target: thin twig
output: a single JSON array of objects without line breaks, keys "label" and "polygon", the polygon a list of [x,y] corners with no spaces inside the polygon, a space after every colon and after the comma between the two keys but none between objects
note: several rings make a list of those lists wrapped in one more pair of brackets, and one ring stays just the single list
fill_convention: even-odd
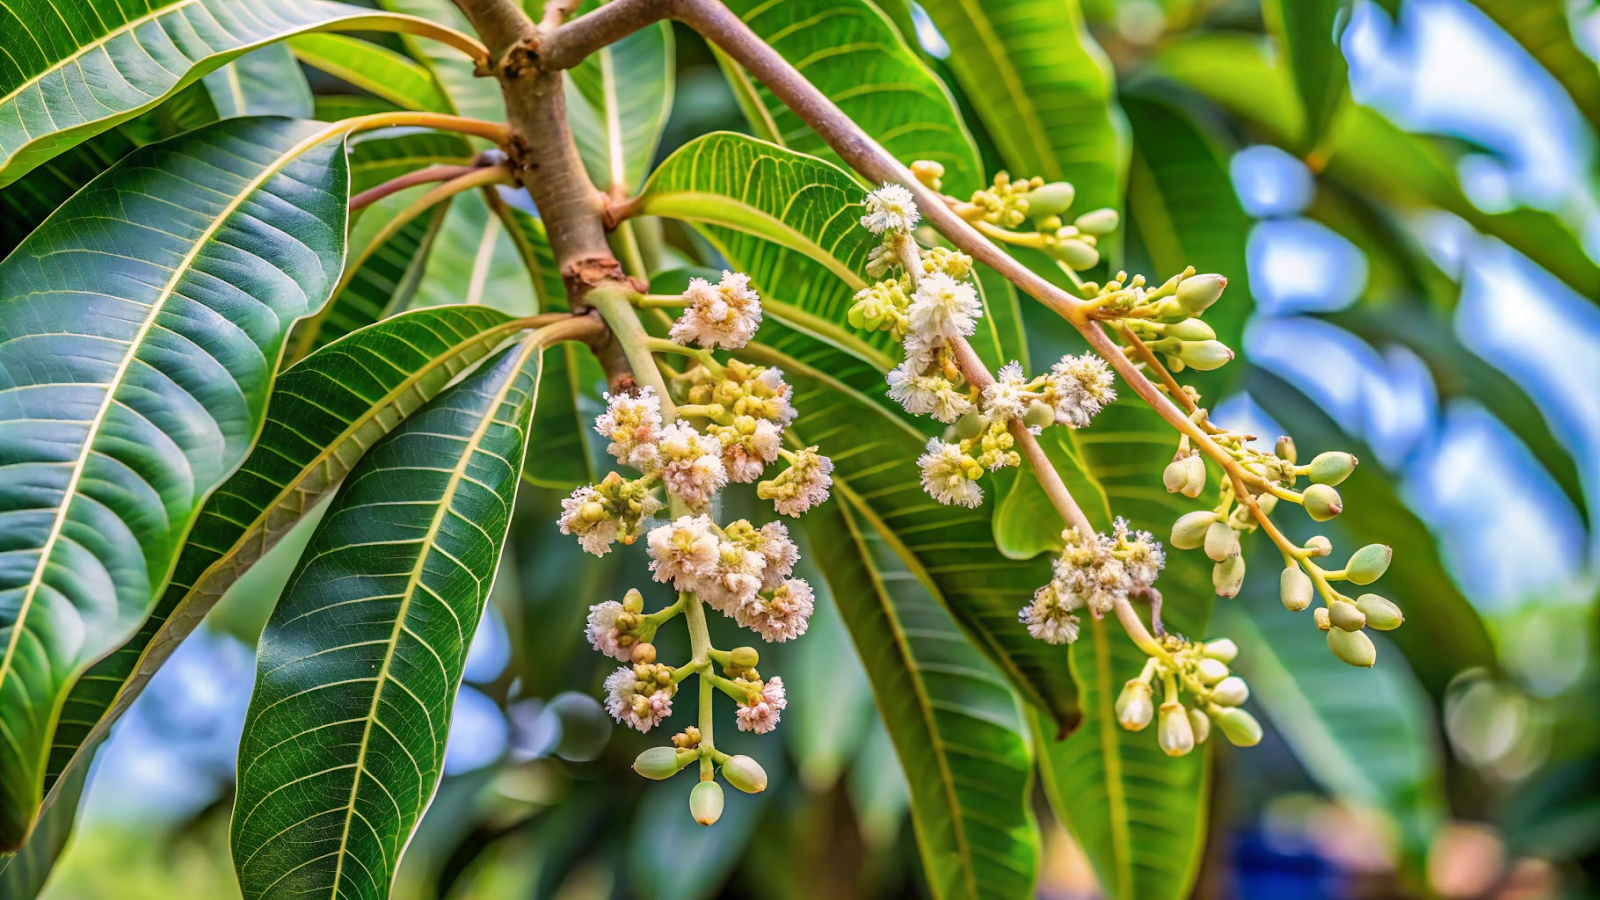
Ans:
[{"label": "thin twig", "polygon": [[386,197],[417,185],[450,180],[471,173],[476,168],[468,165],[454,165],[452,166],[434,166],[410,172],[370,188],[352,197],[349,202],[349,208],[352,212],[361,209]]}]

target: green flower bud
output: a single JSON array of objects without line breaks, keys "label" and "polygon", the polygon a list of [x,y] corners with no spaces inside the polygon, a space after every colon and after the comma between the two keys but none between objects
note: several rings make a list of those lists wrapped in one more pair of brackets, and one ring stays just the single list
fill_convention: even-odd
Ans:
[{"label": "green flower bud", "polygon": [[1046,254],[1065,263],[1071,270],[1082,271],[1092,268],[1098,263],[1100,256],[1098,249],[1080,240],[1069,238],[1058,240],[1044,248]]},{"label": "green flower bud", "polygon": [[1119,725],[1127,731],[1141,731],[1150,724],[1154,714],[1151,686],[1136,678],[1127,681],[1116,702],[1115,709]]},{"label": "green flower bud", "polygon": [[1175,295],[1177,301],[1190,316],[1198,316],[1219,299],[1227,284],[1226,278],[1216,274],[1202,274],[1189,277],[1180,282]]},{"label": "green flower bud", "polygon": [[1225,708],[1214,712],[1216,723],[1230,743],[1240,747],[1251,747],[1259,743],[1262,737],[1262,727],[1250,713],[1238,708]]},{"label": "green flower bud", "polygon": [[643,608],[643,601],[642,594],[636,589],[629,589],[626,593],[622,602],[625,611],[636,615],[641,613]]},{"label": "green flower bud", "polygon": [[1163,472],[1163,483],[1169,493],[1177,493],[1183,490],[1187,484],[1189,472],[1185,458],[1175,458],[1165,468]]},{"label": "green flower bud", "polygon": [[1356,607],[1366,616],[1366,623],[1369,627],[1382,631],[1388,631],[1399,627],[1405,619],[1398,605],[1378,595],[1369,593],[1361,595],[1357,600]]},{"label": "green flower bud", "polygon": [[1313,537],[1305,542],[1304,547],[1313,551],[1313,555],[1319,557],[1325,557],[1331,554],[1332,547],[1331,542],[1327,537],[1319,535]]},{"label": "green flower bud", "polygon": [[1204,711],[1197,708],[1191,708],[1187,712],[1196,745],[1203,745],[1209,737],[1211,730],[1211,721]]},{"label": "green flower bud", "polygon": [[1313,601],[1314,585],[1311,579],[1298,564],[1284,568],[1280,577],[1280,592],[1283,605],[1291,612],[1297,612],[1306,609]]},{"label": "green flower bud", "polygon": [[1327,631],[1328,645],[1336,657],[1353,666],[1370,668],[1375,664],[1376,648],[1364,631],[1347,631],[1340,628],[1333,628]]},{"label": "green flower bud", "polygon": [[1116,230],[1120,223],[1120,215],[1115,209],[1107,208],[1101,208],[1082,214],[1073,223],[1081,232],[1097,236],[1102,236],[1110,234]]},{"label": "green flower bud", "polygon": [[1272,513],[1279,501],[1278,495],[1269,493],[1261,494],[1257,499],[1257,504],[1261,511],[1262,515],[1266,516]]},{"label": "green flower bud", "polygon": [[1180,492],[1185,496],[1192,499],[1197,497],[1204,491],[1206,483],[1206,468],[1203,460],[1197,453],[1184,459],[1184,464],[1187,471],[1187,482]]},{"label": "green flower bud", "polygon": [[1031,428],[1044,428],[1054,424],[1056,420],[1054,410],[1052,406],[1040,400],[1034,400],[1029,403],[1023,417],[1024,424]]},{"label": "green flower bud", "polygon": [[1366,585],[1375,581],[1383,575],[1389,566],[1393,553],[1389,546],[1380,544],[1368,544],[1352,555],[1345,568],[1346,577],[1352,582],[1359,585]]},{"label": "green flower bud", "polygon": [[717,822],[723,811],[723,792],[719,784],[714,781],[702,781],[695,785],[690,796],[690,810],[695,821],[704,826],[709,826]]},{"label": "green flower bud", "polygon": [[1242,705],[1249,698],[1249,689],[1247,683],[1241,678],[1237,676],[1229,676],[1214,686],[1211,701],[1222,707],[1236,707]]},{"label": "green flower bud", "polygon": [[1339,629],[1350,632],[1358,631],[1367,625],[1364,614],[1353,603],[1341,601],[1337,601],[1329,606],[1329,616],[1330,624]]},{"label": "green flower bud", "polygon": [[694,750],[679,750],[673,747],[662,746],[647,749],[637,757],[633,766],[634,771],[641,776],[653,780],[663,780],[670,777],[698,758],[698,752]]},{"label": "green flower bud", "polygon": [[732,786],[746,793],[759,793],[766,788],[768,781],[767,775],[759,763],[747,756],[740,755],[729,757],[722,765],[721,772],[725,780]]},{"label": "green flower bud", "polygon": [[985,416],[974,410],[968,412],[954,423],[956,434],[961,440],[969,440],[981,434],[986,428],[988,423]]},{"label": "green flower bud", "polygon": [[1309,463],[1308,474],[1313,483],[1327,485],[1338,485],[1352,473],[1358,462],[1357,458],[1349,453],[1330,451],[1318,455]]},{"label": "green flower bud", "polygon": [[1184,515],[1175,522],[1169,541],[1174,548],[1185,550],[1199,549],[1203,545],[1210,526],[1218,521],[1218,515],[1212,511],[1196,511]]},{"label": "green flower bud", "polygon": [[1317,483],[1309,486],[1303,494],[1304,507],[1313,520],[1320,522],[1331,520],[1342,512],[1342,500],[1336,489],[1326,484]]},{"label": "green flower bud", "polygon": [[753,669],[759,664],[759,654],[754,647],[745,646],[736,648],[730,651],[730,663],[733,668],[742,669]]},{"label": "green flower bud", "polygon": [[1314,621],[1319,630],[1326,632],[1332,628],[1329,611],[1326,607],[1318,607],[1313,612]]},{"label": "green flower bud", "polygon": [[1161,748],[1167,755],[1176,757],[1185,755],[1192,751],[1196,743],[1191,723],[1184,707],[1176,701],[1162,703],[1158,728],[1158,742]]},{"label": "green flower bud", "polygon": [[1028,216],[1036,221],[1065,213],[1071,206],[1075,198],[1075,189],[1072,184],[1065,182],[1052,182],[1029,191],[1024,195],[1027,203]]},{"label": "green flower bud", "polygon": [[1213,584],[1217,595],[1224,598],[1232,598],[1236,596],[1241,588],[1245,573],[1245,564],[1242,555],[1236,555],[1216,564],[1213,569]]},{"label": "green flower bud", "polygon": [[1178,356],[1186,365],[1200,371],[1209,371],[1219,368],[1234,359],[1234,352],[1219,341],[1211,340],[1204,340],[1195,342],[1189,341],[1182,342],[1179,347]]},{"label": "green flower bud", "polygon": [[1201,319],[1192,318],[1171,324],[1162,327],[1162,332],[1165,337],[1186,341],[1207,341],[1216,339],[1215,331]]},{"label": "green flower bud", "polygon": [[1221,562],[1240,553],[1240,545],[1236,531],[1225,522],[1217,521],[1209,526],[1204,539],[1205,554],[1215,562]]},{"label": "green flower bud", "polygon": [[1275,455],[1284,460],[1292,464],[1296,462],[1296,447],[1292,437],[1286,435],[1278,437],[1275,447]]},{"label": "green flower bud", "polygon": [[1203,655],[1207,658],[1216,660],[1225,664],[1231,663],[1236,657],[1239,649],[1233,640],[1226,638],[1221,638],[1205,642],[1203,646]]},{"label": "green flower bud", "polygon": [[1196,677],[1205,685],[1214,685],[1229,676],[1229,667],[1220,660],[1209,658],[1202,658],[1196,665]]}]

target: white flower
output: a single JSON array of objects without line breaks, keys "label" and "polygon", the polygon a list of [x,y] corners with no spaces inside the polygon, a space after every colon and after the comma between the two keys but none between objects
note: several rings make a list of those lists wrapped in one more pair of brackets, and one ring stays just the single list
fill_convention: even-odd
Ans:
[{"label": "white flower", "polygon": [[722,459],[730,480],[739,483],[752,483],[760,477],[766,465],[776,460],[781,443],[781,428],[769,420],[740,416],[732,427],[715,429],[722,444]]},{"label": "white flower", "polygon": [[783,642],[803,635],[807,630],[809,619],[814,609],[814,593],[810,585],[802,579],[786,579],[772,590],[770,598],[759,595],[735,608],[734,617],[741,626],[754,630],[769,642]]},{"label": "white flower", "polygon": [[653,689],[648,693],[642,692],[640,687],[644,682],[639,681],[635,669],[624,666],[614,671],[605,681],[605,688],[608,694],[606,706],[611,715],[619,721],[641,732],[647,732],[671,714],[672,697],[668,688],[653,683],[646,685]]},{"label": "white flower", "polygon": [[763,572],[762,590],[773,590],[790,574],[799,558],[798,548],[788,535],[787,527],[782,522],[771,522],[759,529],[756,549],[766,560],[766,566]]},{"label": "white flower", "polygon": [[1071,600],[1074,608],[1081,603],[1098,616],[1110,611],[1118,599],[1124,599],[1133,585],[1123,562],[1113,555],[1114,543],[1107,535],[1091,534],[1087,540],[1080,539],[1075,529],[1068,529],[1062,533],[1065,545],[1061,555],[1054,563],[1055,580],[1059,591]]},{"label": "white flower", "polygon": [[758,484],[758,496],[773,501],[776,509],[779,513],[796,517],[813,507],[827,500],[832,484],[831,473],[835,464],[828,458],[819,454],[816,447],[812,446],[796,453],[793,463],[776,479]]},{"label": "white flower", "polygon": [[1026,376],[1018,362],[1011,362],[1001,368],[995,381],[983,390],[983,411],[996,421],[1004,423],[1014,418],[1020,418],[1026,410]]},{"label": "white flower", "polygon": [[1065,356],[1052,367],[1052,382],[1056,393],[1055,412],[1058,420],[1074,428],[1087,427],[1094,416],[1105,406],[1115,400],[1114,376],[1103,360],[1090,351],[1080,356]]},{"label": "white flower", "polygon": [[691,279],[683,296],[692,302],[669,331],[669,338],[681,344],[697,343],[708,349],[724,348],[737,349],[745,346],[757,330],[762,320],[762,311],[758,295],[749,286],[749,276],[724,270],[723,278],[714,286],[700,277]]},{"label": "white flower", "polygon": [[976,327],[974,320],[983,314],[982,305],[971,283],[960,282],[942,273],[923,276],[919,282],[907,311],[912,331],[926,338],[939,337],[949,339],[972,335]]},{"label": "white flower", "polygon": [[934,498],[945,505],[959,505],[971,508],[982,504],[983,490],[969,477],[968,460],[958,444],[946,443],[937,438],[929,439],[925,453],[918,460],[923,488]]},{"label": "white flower", "polygon": [[944,338],[936,336],[929,337],[913,332],[908,332],[903,341],[904,359],[909,371],[924,372],[936,362],[939,351],[947,346]]},{"label": "white flower", "polygon": [[755,597],[760,589],[767,560],[761,553],[730,541],[719,541],[717,565],[698,583],[696,590],[699,598],[715,609],[731,616],[739,606]]},{"label": "white flower", "polygon": [[594,430],[611,441],[606,450],[622,464],[632,466],[641,470],[649,470],[654,466],[657,455],[656,441],[659,437],[662,424],[660,400],[652,387],[646,386],[637,396],[605,394],[608,409],[596,419]]},{"label": "white flower", "polygon": [[918,375],[912,367],[912,361],[908,360],[885,375],[889,387],[888,396],[914,415],[929,415],[946,424],[953,423],[972,409],[972,405],[965,392],[957,390],[943,375]]},{"label": "white flower", "polygon": [[1117,550],[1121,553],[1123,566],[1133,587],[1149,587],[1154,583],[1165,564],[1165,555],[1160,542],[1156,541],[1149,531],[1131,532],[1129,523],[1119,516],[1114,523],[1114,534]]},{"label": "white flower", "polygon": [[656,581],[673,583],[677,590],[694,590],[699,581],[713,570],[718,561],[719,540],[713,532],[713,524],[710,517],[703,516],[681,517],[669,524],[652,528],[647,539],[647,550],[652,560],[650,566]]},{"label": "white flower", "polygon": [[627,662],[631,657],[631,649],[619,646],[618,641],[619,633],[616,627],[617,617],[625,612],[622,604],[616,601],[605,601],[591,606],[587,622],[586,633],[590,643],[597,650],[620,661]]},{"label": "white flower", "polygon": [[860,220],[862,227],[879,235],[888,232],[909,233],[921,218],[916,206],[913,193],[902,185],[886,182],[878,189],[870,192],[863,201],[864,213]]},{"label": "white flower", "polygon": [[792,389],[783,379],[783,371],[776,367],[764,367],[752,381],[753,392],[766,401],[769,408],[767,417],[780,428],[787,427],[799,415],[790,402]]},{"label": "white flower", "polygon": [[702,507],[712,495],[727,483],[728,473],[722,462],[720,441],[714,442],[699,433],[687,423],[677,422],[662,429],[659,446],[666,463],[662,476],[668,488],[692,508]]},{"label": "white flower", "polygon": [[622,523],[607,511],[605,498],[590,484],[579,488],[562,500],[563,512],[558,521],[562,533],[576,535],[582,548],[587,552],[597,556],[605,555],[617,537]]},{"label": "white flower", "polygon": [[1019,618],[1026,626],[1031,636],[1051,644],[1064,644],[1074,642],[1079,636],[1080,625],[1079,618],[1072,612],[1080,607],[1072,597],[1063,594],[1058,583],[1053,580],[1037,590],[1031,603],[1020,611]]},{"label": "white flower", "polygon": [[760,733],[767,733],[773,730],[779,721],[780,713],[786,706],[785,690],[780,677],[776,676],[766,682],[759,696],[752,701],[748,700],[740,703],[737,713],[739,730]]}]

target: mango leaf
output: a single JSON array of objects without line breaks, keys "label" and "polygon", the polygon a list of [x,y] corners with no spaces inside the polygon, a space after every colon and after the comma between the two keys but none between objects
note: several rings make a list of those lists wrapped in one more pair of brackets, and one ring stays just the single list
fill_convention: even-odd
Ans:
[{"label": "mango leaf", "polygon": [[351,168],[351,193],[356,194],[412,171],[438,165],[465,165],[471,162],[473,152],[465,139],[458,135],[432,131],[413,131],[397,134],[391,131],[381,131],[352,141]]},{"label": "mango leaf", "polygon": [[0,896],[12,900],[31,900],[42,892],[57,861],[73,832],[80,798],[87,781],[89,766],[85,765],[79,769],[62,789],[60,802],[44,813],[33,832],[21,848],[14,853],[0,854]]},{"label": "mango leaf", "polygon": [[75,196],[0,264],[1,415],[0,454],[10,472],[0,490],[0,530],[8,535],[6,563],[0,567],[0,719],[8,739],[0,745],[0,846],[14,847],[24,839],[41,797],[44,763],[64,695],[85,667],[126,640],[150,612],[204,498],[242,462],[260,427],[279,355],[291,323],[325,302],[343,262],[348,177],[340,128],[279,118],[230,120],[139,150]]},{"label": "mango leaf", "polygon": [[931,894],[936,898],[1031,898],[1039,857],[1039,841],[1030,805],[1033,762],[1023,708],[1001,673],[963,637],[953,618],[906,567],[882,533],[871,526],[872,516],[858,509],[861,499],[841,489],[841,497],[804,519],[808,539],[861,657],[910,789],[912,818]]},{"label": "mango leaf", "polygon": [[[1520,44],[1565,90],[1579,111],[1595,129],[1600,130],[1600,72],[1594,60],[1578,43],[1572,29],[1568,9],[1574,5],[1558,0],[1472,0],[1473,4]],[[1580,5],[1572,15],[1583,15],[1593,11]]]},{"label": "mango leaf", "polygon": [[411,301],[412,305],[486,304],[517,316],[533,315],[537,310],[537,300],[531,279],[505,222],[491,210],[489,202],[483,193],[475,191],[457,195],[451,204]]},{"label": "mango leaf", "polygon": [[1349,96],[1348,68],[1338,42],[1340,34],[1350,18],[1349,0],[1266,0],[1261,7],[1268,28],[1287,58],[1293,83],[1305,116],[1302,152],[1310,153],[1320,146],[1341,106]]},{"label": "mango leaf", "polygon": [[978,3],[967,0],[931,0],[922,4],[952,50],[947,61],[1013,175],[1070,181],[1076,189],[1075,209],[1120,208],[1127,173],[1128,131],[1116,107],[1112,66],[1085,26],[1078,0],[1015,0],[1005,3]]},{"label": "mango leaf", "polygon": [[387,897],[401,855],[438,784],[462,666],[490,588],[511,516],[539,374],[540,344],[527,338],[437,397],[380,442],[354,467],[320,524],[261,638],[257,679],[240,746],[238,794],[231,831],[234,861],[245,898],[290,897],[312,892]]},{"label": "mango leaf", "polygon": [[569,124],[589,174],[597,188],[626,197],[641,185],[654,158],[673,100],[674,46],[670,24],[662,22],[644,28],[594,53],[571,71],[567,83]]},{"label": "mango leaf", "polygon": [[[497,83],[493,79],[476,77],[473,60],[433,41],[420,41],[402,34],[407,51],[431,72],[457,114],[474,118],[497,122],[505,119],[504,102]],[[378,6],[388,11],[438,23],[454,31],[472,33],[472,27],[464,14],[449,0],[379,0]]]},{"label": "mango leaf", "polygon": [[392,15],[323,0],[284,0],[266,5],[249,0],[159,0],[140,9],[107,0],[84,0],[72,3],[46,3],[49,12],[32,11],[25,22],[21,10],[0,7],[0,44],[8,49],[0,69],[0,188],[73,145],[152,108],[198,79],[250,50],[301,32],[332,29],[411,32],[451,44],[455,53],[481,52],[475,40],[421,18]]},{"label": "mango leaf", "polygon": [[440,392],[457,375],[486,356],[519,327],[505,315],[484,307],[439,307],[402,314],[353,333],[313,353],[279,376],[260,438],[240,469],[208,500],[178,560],[172,579],[138,634],[88,671],[67,699],[48,768],[51,780],[86,763],[86,749],[96,746],[161,665],[235,581],[332,492],[367,448]]},{"label": "mango leaf", "polygon": [[289,49],[279,42],[249,52],[203,77],[202,81],[216,109],[218,118],[259,115],[273,115],[297,118],[311,118],[314,112],[311,89]]},{"label": "mango leaf", "polygon": [[336,34],[307,34],[289,39],[286,43],[294,57],[307,65],[333,76],[404,109],[448,113],[453,111],[452,105],[429,70],[401,54],[369,42]]}]

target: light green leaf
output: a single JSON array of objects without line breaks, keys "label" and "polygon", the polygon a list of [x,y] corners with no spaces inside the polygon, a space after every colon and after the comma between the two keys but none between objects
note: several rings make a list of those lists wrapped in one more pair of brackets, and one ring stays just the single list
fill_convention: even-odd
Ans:
[{"label": "light green leaf", "polygon": [[401,855],[438,784],[463,663],[492,581],[511,516],[539,374],[540,344],[528,337],[440,395],[373,447],[349,474],[314,536],[261,638],[256,685],[240,745],[239,786],[231,832],[234,862],[247,900],[317,894],[386,898]]},{"label": "light green leaf", "polygon": [[[419,40],[403,35],[402,39],[411,55],[422,62],[432,74],[457,113],[464,116],[496,122],[505,120],[504,101],[496,81],[491,78],[480,78],[475,75],[475,66],[472,60],[436,42]],[[472,33],[470,22],[451,0],[379,0],[378,6],[394,13],[407,15],[437,23],[455,31]]]},{"label": "light green leaf", "polygon": [[112,126],[152,108],[211,71],[250,50],[301,32],[332,29],[410,32],[448,43],[455,54],[479,52],[475,40],[421,18],[391,15],[324,0],[280,0],[266,5],[252,0],[156,0],[140,9],[109,0],[81,0],[71,3],[46,3],[49,12],[30,11],[26,22],[15,7],[0,7],[0,45],[8,49],[0,66],[0,187],[51,157]]},{"label": "light green leaf", "polygon": [[1565,90],[1581,113],[1595,129],[1600,130],[1600,70],[1594,58],[1579,45],[1573,32],[1568,10],[1576,6],[1572,16],[1592,15],[1592,4],[1574,4],[1561,0],[1472,0],[1473,4],[1518,42]]},{"label": "light green leaf", "polygon": [[205,504],[157,606],[134,637],[88,671],[67,699],[50,758],[49,779],[87,762],[84,748],[95,747],[156,671],[234,582],[336,488],[367,448],[444,389],[453,378],[491,352],[519,327],[503,314],[485,307],[439,307],[402,314],[355,332],[313,353],[278,377],[260,439],[242,466]]},{"label": "light green leaf", "polygon": [[1313,152],[1326,137],[1332,122],[1349,95],[1348,68],[1337,40],[1350,16],[1350,0],[1266,0],[1261,7],[1269,30],[1287,58],[1293,83],[1305,116],[1306,131],[1303,135],[1303,152]]},{"label": "light green leaf", "polygon": [[805,518],[806,533],[862,659],[909,785],[912,817],[930,890],[934,898],[1025,898],[1032,897],[1040,846],[1030,804],[1033,764],[1022,706],[1001,673],[964,638],[951,615],[903,563],[851,488],[839,486],[840,498]]},{"label": "light green leaf", "polygon": [[600,50],[571,70],[567,82],[569,123],[588,172],[596,187],[623,196],[633,193],[643,181],[653,160],[673,101],[674,71],[674,46],[670,24],[662,22],[644,28]]},{"label": "light green leaf", "polygon": [[412,171],[433,166],[470,164],[473,154],[465,139],[458,135],[432,131],[415,131],[398,134],[388,131],[361,137],[351,142],[353,148],[350,161],[352,196]]},{"label": "light green leaf", "polygon": [[307,65],[340,79],[404,109],[445,113],[453,112],[453,106],[428,69],[400,54],[367,41],[335,34],[308,34],[292,38],[286,42],[294,57]]},{"label": "light green leaf", "polygon": [[133,634],[156,600],[205,497],[241,463],[259,430],[283,341],[292,322],[326,302],[343,261],[348,177],[341,131],[336,126],[282,119],[226,121],[136,152],[74,197],[0,264],[0,417],[0,454],[9,473],[0,489],[0,529],[9,536],[0,581],[0,754],[0,847],[20,844],[40,803],[45,758],[65,694],[82,670]]},{"label": "light green leaf", "polygon": [[314,111],[311,89],[289,49],[281,43],[273,43],[249,52],[205,76],[202,81],[216,108],[218,117],[223,118],[256,115],[273,115],[297,118],[312,118]]},{"label": "light green leaf", "polygon": [[492,211],[483,193],[475,191],[457,195],[450,206],[411,302],[415,306],[462,304],[485,304],[517,316],[533,315],[537,310],[537,299],[531,279],[505,222]]}]

